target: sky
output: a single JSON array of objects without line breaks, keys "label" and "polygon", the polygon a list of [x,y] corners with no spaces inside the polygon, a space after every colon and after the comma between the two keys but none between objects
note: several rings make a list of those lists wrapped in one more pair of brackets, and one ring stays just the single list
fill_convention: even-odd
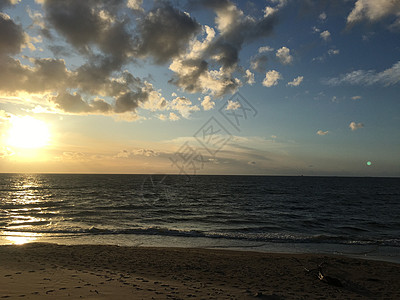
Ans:
[{"label": "sky", "polygon": [[0,0],[0,172],[77,173],[186,174],[306,175],[327,176],[400,176],[400,0],[261,0],[257,1],[209,0],[175,1],[121,0]]}]

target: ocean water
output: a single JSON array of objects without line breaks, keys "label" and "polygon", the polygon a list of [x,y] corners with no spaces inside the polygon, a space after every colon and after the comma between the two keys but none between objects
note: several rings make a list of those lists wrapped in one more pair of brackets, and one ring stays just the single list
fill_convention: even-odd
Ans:
[{"label": "ocean water", "polygon": [[263,251],[341,253],[395,261],[400,261],[400,178],[359,178],[325,177],[228,176],[127,175],[30,174],[0,174],[0,244],[18,244],[35,241],[54,242],[68,244],[84,243],[128,245],[133,246],[182,246],[230,248]]}]

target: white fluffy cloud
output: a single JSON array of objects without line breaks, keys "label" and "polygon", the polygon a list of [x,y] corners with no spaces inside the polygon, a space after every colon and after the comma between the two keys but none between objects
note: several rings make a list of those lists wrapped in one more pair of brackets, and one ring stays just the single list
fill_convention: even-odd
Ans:
[{"label": "white fluffy cloud", "polygon": [[170,112],[169,117],[170,120],[175,121],[179,120],[181,118],[173,112]]},{"label": "white fluffy cloud", "polygon": [[273,48],[269,46],[262,46],[264,47],[260,47],[258,50],[259,53],[270,52],[274,51],[274,48]]},{"label": "white fluffy cloud", "polygon": [[276,85],[278,84],[278,80],[282,79],[282,78],[281,74],[277,71],[276,70],[272,70],[268,72],[267,72],[263,81],[262,84],[267,87],[271,87]]},{"label": "white fluffy cloud", "polygon": [[246,70],[245,74],[245,78],[246,82],[250,85],[253,85],[255,82],[255,77],[254,72],[253,74],[250,70]]},{"label": "white fluffy cloud", "polygon": [[340,51],[339,49],[329,49],[328,52],[329,55],[331,56],[335,55],[339,55]]},{"label": "white fluffy cloud", "polygon": [[282,64],[288,64],[292,63],[293,59],[293,58],[290,54],[290,49],[286,47],[281,47],[283,48],[278,49],[276,53],[276,56]]},{"label": "white fluffy cloud", "polygon": [[226,108],[224,109],[227,110],[237,110],[241,106],[239,102],[230,100],[228,100],[228,103]]},{"label": "white fluffy cloud", "polygon": [[317,135],[323,136],[328,134],[329,132],[330,131],[326,131],[318,130],[317,133]]},{"label": "white fluffy cloud", "polygon": [[364,127],[364,124],[362,123],[351,122],[349,125],[349,128],[353,131],[355,131],[356,130]]},{"label": "white fluffy cloud", "polygon": [[299,76],[295,78],[292,80],[294,81],[288,82],[289,87],[290,86],[299,86],[303,80],[304,78],[303,76]]},{"label": "white fluffy cloud", "polygon": [[164,114],[160,114],[156,117],[159,119],[163,121],[167,120],[176,121],[180,119],[180,117],[176,114],[174,112],[170,112],[169,115]]},{"label": "white fluffy cloud", "polygon": [[369,21],[374,22],[378,21],[390,16],[395,16],[396,20],[391,26],[396,27],[400,25],[400,0],[357,0],[353,9],[347,18],[347,23],[354,23],[359,22],[365,20]]},{"label": "white fluffy cloud", "polygon": [[[197,106],[192,104],[192,103],[188,98],[184,97],[178,97],[174,99],[168,104],[168,109],[175,110],[179,112],[181,116],[185,118],[189,118],[190,114],[195,111],[199,111],[201,109]],[[170,120],[171,118],[171,113],[170,115]]]},{"label": "white fluffy cloud", "polygon": [[142,4],[143,4],[143,0],[128,0],[127,2],[127,6],[133,10],[142,11],[143,11]]},{"label": "white fluffy cloud", "polygon": [[202,102],[201,103],[202,106],[205,111],[207,111],[213,109],[215,105],[215,103],[216,102],[212,101],[210,96],[205,96]]},{"label": "white fluffy cloud", "polygon": [[323,40],[328,41],[330,39],[331,35],[329,31],[327,30],[324,31],[320,33],[320,36]]}]

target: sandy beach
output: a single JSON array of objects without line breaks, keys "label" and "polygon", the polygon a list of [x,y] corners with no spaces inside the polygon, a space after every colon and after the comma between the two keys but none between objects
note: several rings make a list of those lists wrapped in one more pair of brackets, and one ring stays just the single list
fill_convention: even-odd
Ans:
[{"label": "sandy beach", "polygon": [[[311,254],[282,254],[208,249],[124,247],[101,245],[75,245],[71,246],[41,243],[19,245],[0,246],[0,298],[51,299],[202,299],[400,299],[400,265],[387,262],[357,259],[347,257]],[[317,278],[322,270],[323,279]]]}]

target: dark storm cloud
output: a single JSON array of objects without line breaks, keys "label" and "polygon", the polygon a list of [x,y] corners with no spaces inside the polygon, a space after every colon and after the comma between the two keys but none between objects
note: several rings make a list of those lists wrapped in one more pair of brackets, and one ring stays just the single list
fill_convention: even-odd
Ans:
[{"label": "dark storm cloud", "polygon": [[64,60],[48,59],[37,59],[33,60],[34,67],[29,67],[22,65],[20,61],[9,57],[0,57],[0,64],[2,68],[0,75],[0,91],[12,94],[20,91],[36,93],[55,90],[60,87],[63,87],[68,80],[69,76]]},{"label": "dark storm cloud", "polygon": [[110,23],[108,16],[114,17],[117,11],[124,2],[121,0],[110,0],[106,1],[88,0],[83,1],[79,0],[71,0],[67,1],[63,0],[45,0],[43,4],[43,8],[45,12],[46,18],[52,26],[64,36],[68,39],[67,40],[77,47],[84,46],[89,43],[98,41]]},{"label": "dark storm cloud", "polygon": [[55,103],[58,108],[66,112],[78,114],[85,113],[109,113],[112,109],[111,105],[101,99],[96,99],[90,103],[88,103],[82,99],[81,95],[77,93],[71,94],[66,92],[62,92],[50,100]]},{"label": "dark storm cloud", "polygon": [[0,13],[0,55],[5,54],[16,54],[20,52],[21,48],[25,41],[24,32],[21,26],[14,23],[14,21],[9,18],[9,16],[3,13]]},{"label": "dark storm cloud", "polygon": [[205,73],[208,69],[208,63],[204,60],[199,59],[197,60],[186,60],[182,62],[184,68],[188,68],[192,70],[192,72],[185,74],[179,74],[171,79],[170,82],[178,86],[183,87],[186,91],[191,93],[196,92],[203,89],[199,85],[198,87],[198,82],[201,75]]},{"label": "dark storm cloud", "polygon": [[185,13],[172,7],[169,3],[160,3],[160,6],[155,8],[147,14],[143,20],[138,25],[139,36],[137,38],[139,45],[138,50],[138,54],[142,56],[152,56],[155,62],[160,64],[164,63],[183,52],[186,48],[189,41],[201,28],[200,24]]},{"label": "dark storm cloud", "polygon": [[147,101],[149,96],[148,92],[144,91],[130,91],[118,97],[117,97],[114,110],[117,113],[122,113],[131,111],[135,111],[137,107],[138,107],[140,102],[145,102]]},{"label": "dark storm cloud", "polygon": [[[92,0],[83,1],[79,0],[66,1],[60,0],[46,0],[43,6],[47,22],[73,46],[83,53],[91,55],[93,51],[92,46],[97,46],[104,54],[112,56],[115,64],[114,69],[118,69],[132,53],[133,50],[131,34],[127,31],[127,20],[125,14],[122,18],[118,13],[118,9],[125,3],[121,0],[98,1]],[[49,31],[49,28],[45,28]]]},{"label": "dark storm cloud", "polygon": [[92,43],[97,41],[101,35],[107,24],[99,15],[96,10],[92,8],[96,6],[94,1],[87,0],[87,1],[74,0],[70,1],[56,0],[48,0],[44,2],[43,7],[45,11],[47,20],[59,32],[72,44],[76,47],[80,48],[80,47],[84,48],[87,44]]},{"label": "dark storm cloud", "polygon": [[12,5],[13,3],[12,4],[11,0],[0,0],[0,10],[4,8]]},{"label": "dark storm cloud", "polygon": [[58,45],[49,45],[47,48],[53,53],[56,58],[61,57],[68,57],[72,56],[73,52],[69,49],[66,47]]},{"label": "dark storm cloud", "polygon": [[[75,71],[67,71],[64,60],[50,59],[39,59],[33,60],[33,67],[29,67],[22,65],[20,61],[9,57],[0,57],[0,64],[2,67],[2,72],[0,72],[0,91],[7,94],[14,94],[18,92],[40,93],[47,92],[56,92],[59,94],[49,100],[53,103],[55,103],[57,108],[69,113],[122,113],[130,111],[135,111],[139,104],[148,100],[149,94],[153,89],[151,85],[146,84],[139,78],[126,71],[117,78],[108,77],[99,73],[105,67],[93,68],[90,66],[82,67]],[[113,106],[101,99],[96,99],[89,101],[85,101],[79,93],[71,94],[64,91],[68,89],[76,89],[88,96],[89,99],[97,95],[101,95],[115,98],[115,105]]]}]

